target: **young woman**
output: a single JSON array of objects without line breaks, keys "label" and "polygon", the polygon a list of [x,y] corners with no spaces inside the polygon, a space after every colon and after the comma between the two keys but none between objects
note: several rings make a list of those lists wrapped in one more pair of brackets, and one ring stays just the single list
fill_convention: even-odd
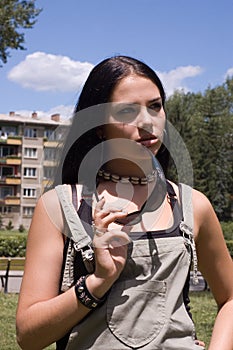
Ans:
[{"label": "young woman", "polygon": [[[191,265],[194,264],[194,277],[196,272],[196,263],[209,285],[219,308],[214,327],[209,350],[233,350],[233,282],[232,261],[225,244],[220,225],[209,201],[202,193],[192,189],[183,196],[185,189],[179,190],[178,186],[165,178],[169,154],[169,148],[166,116],[164,111],[165,95],[163,87],[155,72],[142,62],[129,57],[118,56],[104,60],[93,69],[84,86],[79,98],[55,183],[56,187],[42,195],[35,210],[28,238],[25,272],[22,283],[17,312],[17,340],[22,349],[41,349],[56,341],[58,349],[109,349],[113,350],[136,349],[152,350],[161,349],[204,349],[203,343],[196,340],[194,327],[189,310],[188,289]],[[185,221],[188,212],[189,222]]]}]

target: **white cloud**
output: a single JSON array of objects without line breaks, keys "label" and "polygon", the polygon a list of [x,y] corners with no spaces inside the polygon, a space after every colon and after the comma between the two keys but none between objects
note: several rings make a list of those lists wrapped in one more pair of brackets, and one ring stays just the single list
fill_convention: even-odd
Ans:
[{"label": "white cloud", "polygon": [[175,90],[182,90],[186,91],[190,90],[184,85],[183,81],[187,78],[194,77],[202,73],[202,68],[199,66],[194,66],[188,65],[190,66],[181,66],[168,72],[158,72],[159,77],[162,81],[166,91],[166,93],[169,97]]},{"label": "white cloud", "polygon": [[[25,57],[25,60],[12,68],[8,75],[9,79],[19,84],[23,87],[39,91],[54,91],[58,92],[79,91],[81,88],[93,66],[91,63],[85,62],[75,61],[66,56],[49,54],[42,52],[36,52]],[[185,91],[189,90],[187,86],[184,84],[184,80],[199,75],[202,71],[201,66],[181,66],[167,72],[157,72],[162,81],[168,96],[172,94],[176,90],[181,89]],[[231,73],[231,69],[227,72]]]},{"label": "white cloud", "polygon": [[42,52],[36,52],[25,57],[25,60],[16,65],[8,74],[8,78],[24,87],[39,91],[60,91],[58,92],[75,91],[80,90],[90,71],[93,67],[92,63],[75,61],[66,56],[49,54]]},{"label": "white cloud", "polygon": [[228,79],[226,78],[231,77],[233,76],[233,67],[231,68],[229,68],[226,73],[224,77],[224,79]]}]

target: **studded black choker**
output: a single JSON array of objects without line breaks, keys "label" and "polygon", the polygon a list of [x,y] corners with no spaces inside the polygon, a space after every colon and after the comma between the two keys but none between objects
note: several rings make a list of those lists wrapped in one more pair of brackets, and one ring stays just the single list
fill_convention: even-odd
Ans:
[{"label": "studded black choker", "polygon": [[151,182],[155,181],[157,178],[157,174],[156,170],[153,170],[151,174],[149,174],[145,177],[127,176],[120,176],[116,174],[111,174],[110,172],[103,170],[105,169],[100,169],[98,172],[98,176],[104,179],[105,180],[111,181],[117,183],[117,182],[124,183],[131,183],[134,185],[146,185]]}]

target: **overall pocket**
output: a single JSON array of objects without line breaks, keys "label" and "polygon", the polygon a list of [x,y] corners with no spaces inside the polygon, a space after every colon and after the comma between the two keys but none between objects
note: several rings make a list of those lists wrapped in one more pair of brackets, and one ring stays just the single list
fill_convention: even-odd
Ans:
[{"label": "overall pocket", "polygon": [[151,340],[156,338],[165,322],[165,307],[166,285],[165,281],[155,281],[128,280],[117,282],[112,288],[107,301],[107,322],[110,330],[118,340],[131,348],[139,348],[151,342]]}]

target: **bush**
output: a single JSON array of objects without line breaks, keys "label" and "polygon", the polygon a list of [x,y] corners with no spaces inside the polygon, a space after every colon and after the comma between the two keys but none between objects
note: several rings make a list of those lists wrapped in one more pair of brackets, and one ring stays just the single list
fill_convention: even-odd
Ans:
[{"label": "bush", "polygon": [[10,229],[11,231],[14,227],[11,220],[10,220],[6,226],[5,227],[6,229],[10,231]]},{"label": "bush", "polygon": [[23,233],[25,230],[25,228],[22,224],[20,225],[18,231],[19,229],[19,232]]},{"label": "bush", "polygon": [[1,237],[0,235],[0,256],[11,257],[23,257],[25,256],[26,248],[27,235],[23,236],[17,235],[16,236],[4,237],[5,236]]},{"label": "bush", "polygon": [[221,222],[221,225],[225,239],[225,240],[229,240],[229,241],[233,240],[233,222]]},{"label": "bush", "polygon": [[233,259],[233,240],[226,240],[226,243],[231,256]]}]

